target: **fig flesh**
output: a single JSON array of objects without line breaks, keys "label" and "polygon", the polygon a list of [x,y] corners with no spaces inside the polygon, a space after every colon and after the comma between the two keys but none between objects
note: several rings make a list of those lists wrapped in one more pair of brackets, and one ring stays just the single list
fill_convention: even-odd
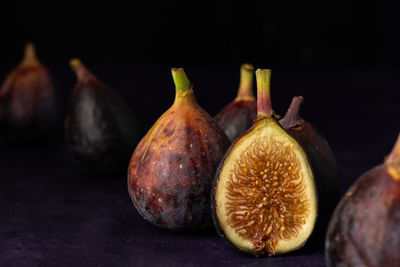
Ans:
[{"label": "fig flesh", "polygon": [[317,214],[317,197],[312,170],[306,154],[298,142],[285,131],[276,120],[271,106],[269,89],[270,77],[270,70],[260,70],[256,71],[257,81],[257,95],[258,113],[257,118],[249,129],[231,145],[217,172],[213,187],[212,201],[213,205],[213,219],[220,234],[224,236],[235,246],[241,250],[259,256],[264,254],[271,255],[287,253],[303,246],[313,230]]},{"label": "fig flesh", "polygon": [[400,266],[400,230],[400,134],[391,153],[386,159],[384,163],[375,167],[362,175],[350,188],[345,194],[339,203],[330,221],[326,238],[325,248],[327,264],[329,266]]},{"label": "fig flesh", "polygon": [[253,85],[254,67],[249,64],[243,64],[241,67],[241,73],[240,84],[237,96],[234,101],[230,103],[221,110],[215,117],[215,119],[220,127],[223,129],[231,141],[232,142],[250,127],[251,124],[257,115],[257,103],[254,97],[253,92]]},{"label": "fig flesh", "polygon": [[338,169],[335,158],[327,141],[314,126],[303,119],[300,115],[300,109],[303,102],[303,97],[297,96],[298,97],[293,97],[292,102],[285,116],[279,121],[281,125],[303,148],[307,154],[312,167],[319,197],[318,202],[319,213],[318,216],[318,225],[324,235],[326,231],[326,227],[332,213],[338,201],[340,190],[340,178]]},{"label": "fig flesh", "polygon": [[172,74],[176,87],[176,96],[173,104],[157,121],[139,143],[132,156],[128,170],[128,187],[130,196],[136,209],[147,221],[155,225],[169,230],[182,231],[200,230],[212,227],[212,222],[210,206],[210,195],[211,185],[215,172],[220,161],[230,144],[229,140],[211,116],[198,105],[190,82],[182,69],[172,69]]},{"label": "fig flesh", "polygon": [[73,59],[70,63],[77,76],[78,81],[72,93],[68,112],[65,123],[66,141],[76,160],[80,167],[88,172],[107,175],[116,174],[121,174],[126,171],[133,148],[137,143],[139,127],[138,127],[135,116],[129,106],[110,88],[102,83],[77,59]]},{"label": "fig flesh", "polygon": [[0,89],[0,122],[1,128],[4,128],[5,134],[8,140],[13,143],[46,143],[50,141],[54,141],[57,137],[58,129],[58,118],[59,113],[56,94],[52,79],[46,67],[40,63],[36,56],[34,45],[32,43],[28,43],[25,48],[24,60],[8,75]]}]

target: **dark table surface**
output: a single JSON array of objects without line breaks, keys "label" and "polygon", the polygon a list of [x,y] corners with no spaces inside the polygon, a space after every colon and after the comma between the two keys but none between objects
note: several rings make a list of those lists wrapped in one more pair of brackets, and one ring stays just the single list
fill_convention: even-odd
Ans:
[{"label": "dark table surface", "polygon": [[[239,252],[214,232],[193,234],[185,233],[173,233],[156,228],[142,219],[133,206],[127,192],[126,177],[103,177],[86,175],[76,167],[66,148],[62,143],[41,147],[17,147],[9,145],[2,140],[0,146],[0,265],[5,266],[201,266],[217,265],[222,266],[325,266],[323,247],[309,249],[305,248],[288,255],[258,258]],[[315,124],[328,139],[336,156],[342,177],[342,193],[364,172],[383,161],[384,156],[388,154],[399,132],[400,109],[398,103],[399,96],[400,72],[395,70],[278,70],[272,81],[273,103],[279,113],[283,113],[290,101],[292,95],[302,94],[305,98],[304,115],[305,119]],[[138,113],[144,129],[148,128],[172,102],[174,91],[168,68],[141,68],[125,66],[107,67],[95,67],[97,74],[123,96]],[[234,97],[237,80],[237,68],[191,68],[192,76],[198,80],[199,88],[209,85],[208,89],[197,94],[199,103],[212,114]],[[59,85],[61,98],[66,102],[75,80],[66,67],[55,67],[53,72]],[[222,87],[233,87],[229,95],[221,93]],[[8,66],[3,67],[3,75]]]}]

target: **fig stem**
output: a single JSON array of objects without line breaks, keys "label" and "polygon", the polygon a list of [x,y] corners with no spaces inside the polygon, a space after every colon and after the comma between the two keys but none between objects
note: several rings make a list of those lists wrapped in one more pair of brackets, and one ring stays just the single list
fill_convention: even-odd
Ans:
[{"label": "fig stem", "polygon": [[396,142],[394,147],[388,157],[386,158],[385,162],[388,167],[388,171],[391,176],[396,179],[400,179],[400,134],[399,134]]},{"label": "fig stem", "polygon": [[253,88],[254,67],[250,64],[242,64],[240,70],[240,83],[236,100],[247,99],[254,99]]},{"label": "fig stem", "polygon": [[287,129],[293,127],[302,123],[302,119],[300,115],[300,110],[304,100],[305,99],[301,96],[296,96],[292,98],[292,101],[285,115],[280,121],[281,125],[285,128]]},{"label": "fig stem", "polygon": [[191,84],[185,73],[183,68],[172,68],[171,71],[175,85],[177,94],[179,93],[180,94],[184,93],[191,88]]},{"label": "fig stem", "polygon": [[271,70],[269,69],[257,69],[256,73],[257,87],[257,103],[258,117],[263,116],[270,116],[274,115],[274,113],[271,105],[270,90]]},{"label": "fig stem", "polygon": [[81,61],[80,59],[76,58],[70,60],[70,66],[72,69],[76,74],[79,80],[81,80],[88,75],[91,75],[90,71],[89,71]]},{"label": "fig stem", "polygon": [[32,42],[28,42],[25,47],[24,56],[24,61],[36,61],[37,59],[36,55],[36,51],[33,43]]}]

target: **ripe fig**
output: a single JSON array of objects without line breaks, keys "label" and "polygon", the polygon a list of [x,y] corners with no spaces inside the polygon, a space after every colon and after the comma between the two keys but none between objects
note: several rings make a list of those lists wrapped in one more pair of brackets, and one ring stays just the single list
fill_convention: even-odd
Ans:
[{"label": "ripe fig", "polygon": [[383,164],[377,166],[362,175],[350,188],[345,194],[336,208],[330,221],[326,238],[325,247],[327,266],[400,266],[400,230],[400,134],[392,151]]},{"label": "ripe fig", "polygon": [[325,234],[327,224],[334,209],[338,201],[340,190],[340,180],[339,173],[335,158],[327,141],[313,125],[301,118],[300,113],[300,109],[303,102],[303,97],[297,96],[298,97],[293,97],[292,102],[285,116],[279,121],[282,126],[303,148],[307,154],[312,167],[319,197],[318,202],[319,211],[318,222],[319,229],[323,232],[321,236]]},{"label": "ripe fig", "polygon": [[240,86],[239,87],[237,96],[234,101],[230,103],[226,106],[216,115],[215,119],[220,127],[224,130],[227,135],[232,142],[250,127],[252,121],[256,118],[257,114],[257,103],[254,97],[253,92],[253,85],[254,67],[249,64],[243,64],[241,67]]},{"label": "ripe fig", "polygon": [[313,230],[317,215],[317,195],[312,170],[306,154],[300,144],[283,129],[275,119],[270,100],[270,69],[258,69],[256,73],[257,81],[257,97],[258,113],[257,118],[249,129],[232,144],[221,163],[214,181],[212,198],[214,221],[218,232],[240,250],[259,256],[265,254],[271,255],[287,253],[303,246]]},{"label": "ripe fig", "polygon": [[13,143],[44,143],[52,141],[56,138],[58,122],[58,110],[56,92],[50,75],[46,67],[40,63],[36,56],[34,45],[32,43],[28,43],[25,48],[24,60],[7,76],[0,90],[0,123],[8,140]]},{"label": "ripe fig", "polygon": [[90,172],[108,175],[122,173],[126,171],[132,150],[138,139],[138,126],[133,113],[129,106],[110,88],[101,82],[77,59],[73,59],[70,63],[71,67],[76,73],[78,80],[71,97],[68,112],[65,123],[66,140],[79,166],[85,170]]},{"label": "ripe fig", "polygon": [[170,230],[199,230],[212,227],[212,220],[210,212],[210,193],[212,180],[219,163],[230,143],[228,138],[212,117],[201,108],[196,101],[192,86],[182,68],[172,69],[172,74],[176,89],[176,96],[173,104],[156,122],[140,142],[133,153],[128,170],[128,187],[130,196],[136,209],[146,220],[155,225]]}]

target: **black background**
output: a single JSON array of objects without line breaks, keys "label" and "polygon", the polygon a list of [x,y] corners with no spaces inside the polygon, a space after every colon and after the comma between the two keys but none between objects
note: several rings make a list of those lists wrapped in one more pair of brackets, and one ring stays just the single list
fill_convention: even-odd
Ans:
[{"label": "black background", "polygon": [[[335,153],[342,176],[342,194],[364,172],[381,162],[390,151],[399,132],[400,51],[398,12],[395,6],[388,1],[244,1],[240,3],[229,1],[217,1],[207,4],[202,1],[34,1],[0,1],[0,78],[4,79],[11,69],[16,66],[22,57],[24,45],[28,41],[34,41],[40,59],[52,72],[61,100],[61,107],[65,110],[76,79],[68,64],[70,58],[79,57],[98,78],[116,90],[137,113],[143,134],[172,103],[174,98],[174,87],[170,73],[170,67],[183,67],[192,82],[199,104],[213,116],[225,105],[234,99],[238,85],[240,64],[247,62],[261,68],[272,68],[272,100],[275,111],[283,116],[293,95],[304,95],[303,117],[316,126],[326,137]],[[175,251],[164,252],[170,245],[185,253],[185,263],[192,263],[190,255],[195,255],[197,251],[188,251],[198,240],[198,236],[185,239],[151,227],[139,218],[130,202],[123,176],[118,180],[99,179],[83,175],[73,163],[63,144],[44,148],[16,148],[0,142],[0,175],[2,184],[0,211],[6,212],[10,227],[0,231],[0,258],[10,263],[18,258],[20,263],[31,262],[32,254],[43,257],[32,262],[40,264],[67,262],[64,253],[71,256],[72,262],[78,264],[81,256],[84,263],[96,265],[105,261],[112,265],[115,258],[122,261],[146,265],[144,258],[133,258],[131,252],[140,257],[142,252],[150,257],[154,264],[166,263],[162,257],[166,255],[169,261],[181,265],[182,261],[175,258]],[[208,263],[225,264],[224,259],[242,259],[241,264],[252,264],[251,259],[225,246],[223,257],[210,243],[209,239],[201,239],[202,246],[215,252],[214,258]],[[118,240],[113,239],[113,232],[103,242],[112,244],[114,250],[121,251],[103,255],[97,239],[110,227],[90,221],[109,217],[113,217]],[[65,228],[54,239],[59,246],[43,245],[33,237],[45,242],[53,232],[40,229],[45,225],[48,229],[54,220]],[[69,247],[64,238],[76,230],[81,236]],[[144,230],[146,247],[137,250],[137,239]],[[198,263],[205,259],[210,252],[206,250],[194,257]],[[81,242],[89,249],[83,255],[74,245]],[[86,222],[92,229],[87,238],[82,226]],[[224,242],[212,236],[213,245],[226,246]],[[136,237],[129,229],[135,222],[138,226]],[[296,258],[297,264],[311,265],[309,261]],[[322,247],[315,262],[323,262]],[[24,231],[29,237],[27,242],[19,233]],[[160,242],[154,234],[163,236]],[[18,253],[12,249],[21,245]],[[74,201],[75,196],[82,200]]]}]

